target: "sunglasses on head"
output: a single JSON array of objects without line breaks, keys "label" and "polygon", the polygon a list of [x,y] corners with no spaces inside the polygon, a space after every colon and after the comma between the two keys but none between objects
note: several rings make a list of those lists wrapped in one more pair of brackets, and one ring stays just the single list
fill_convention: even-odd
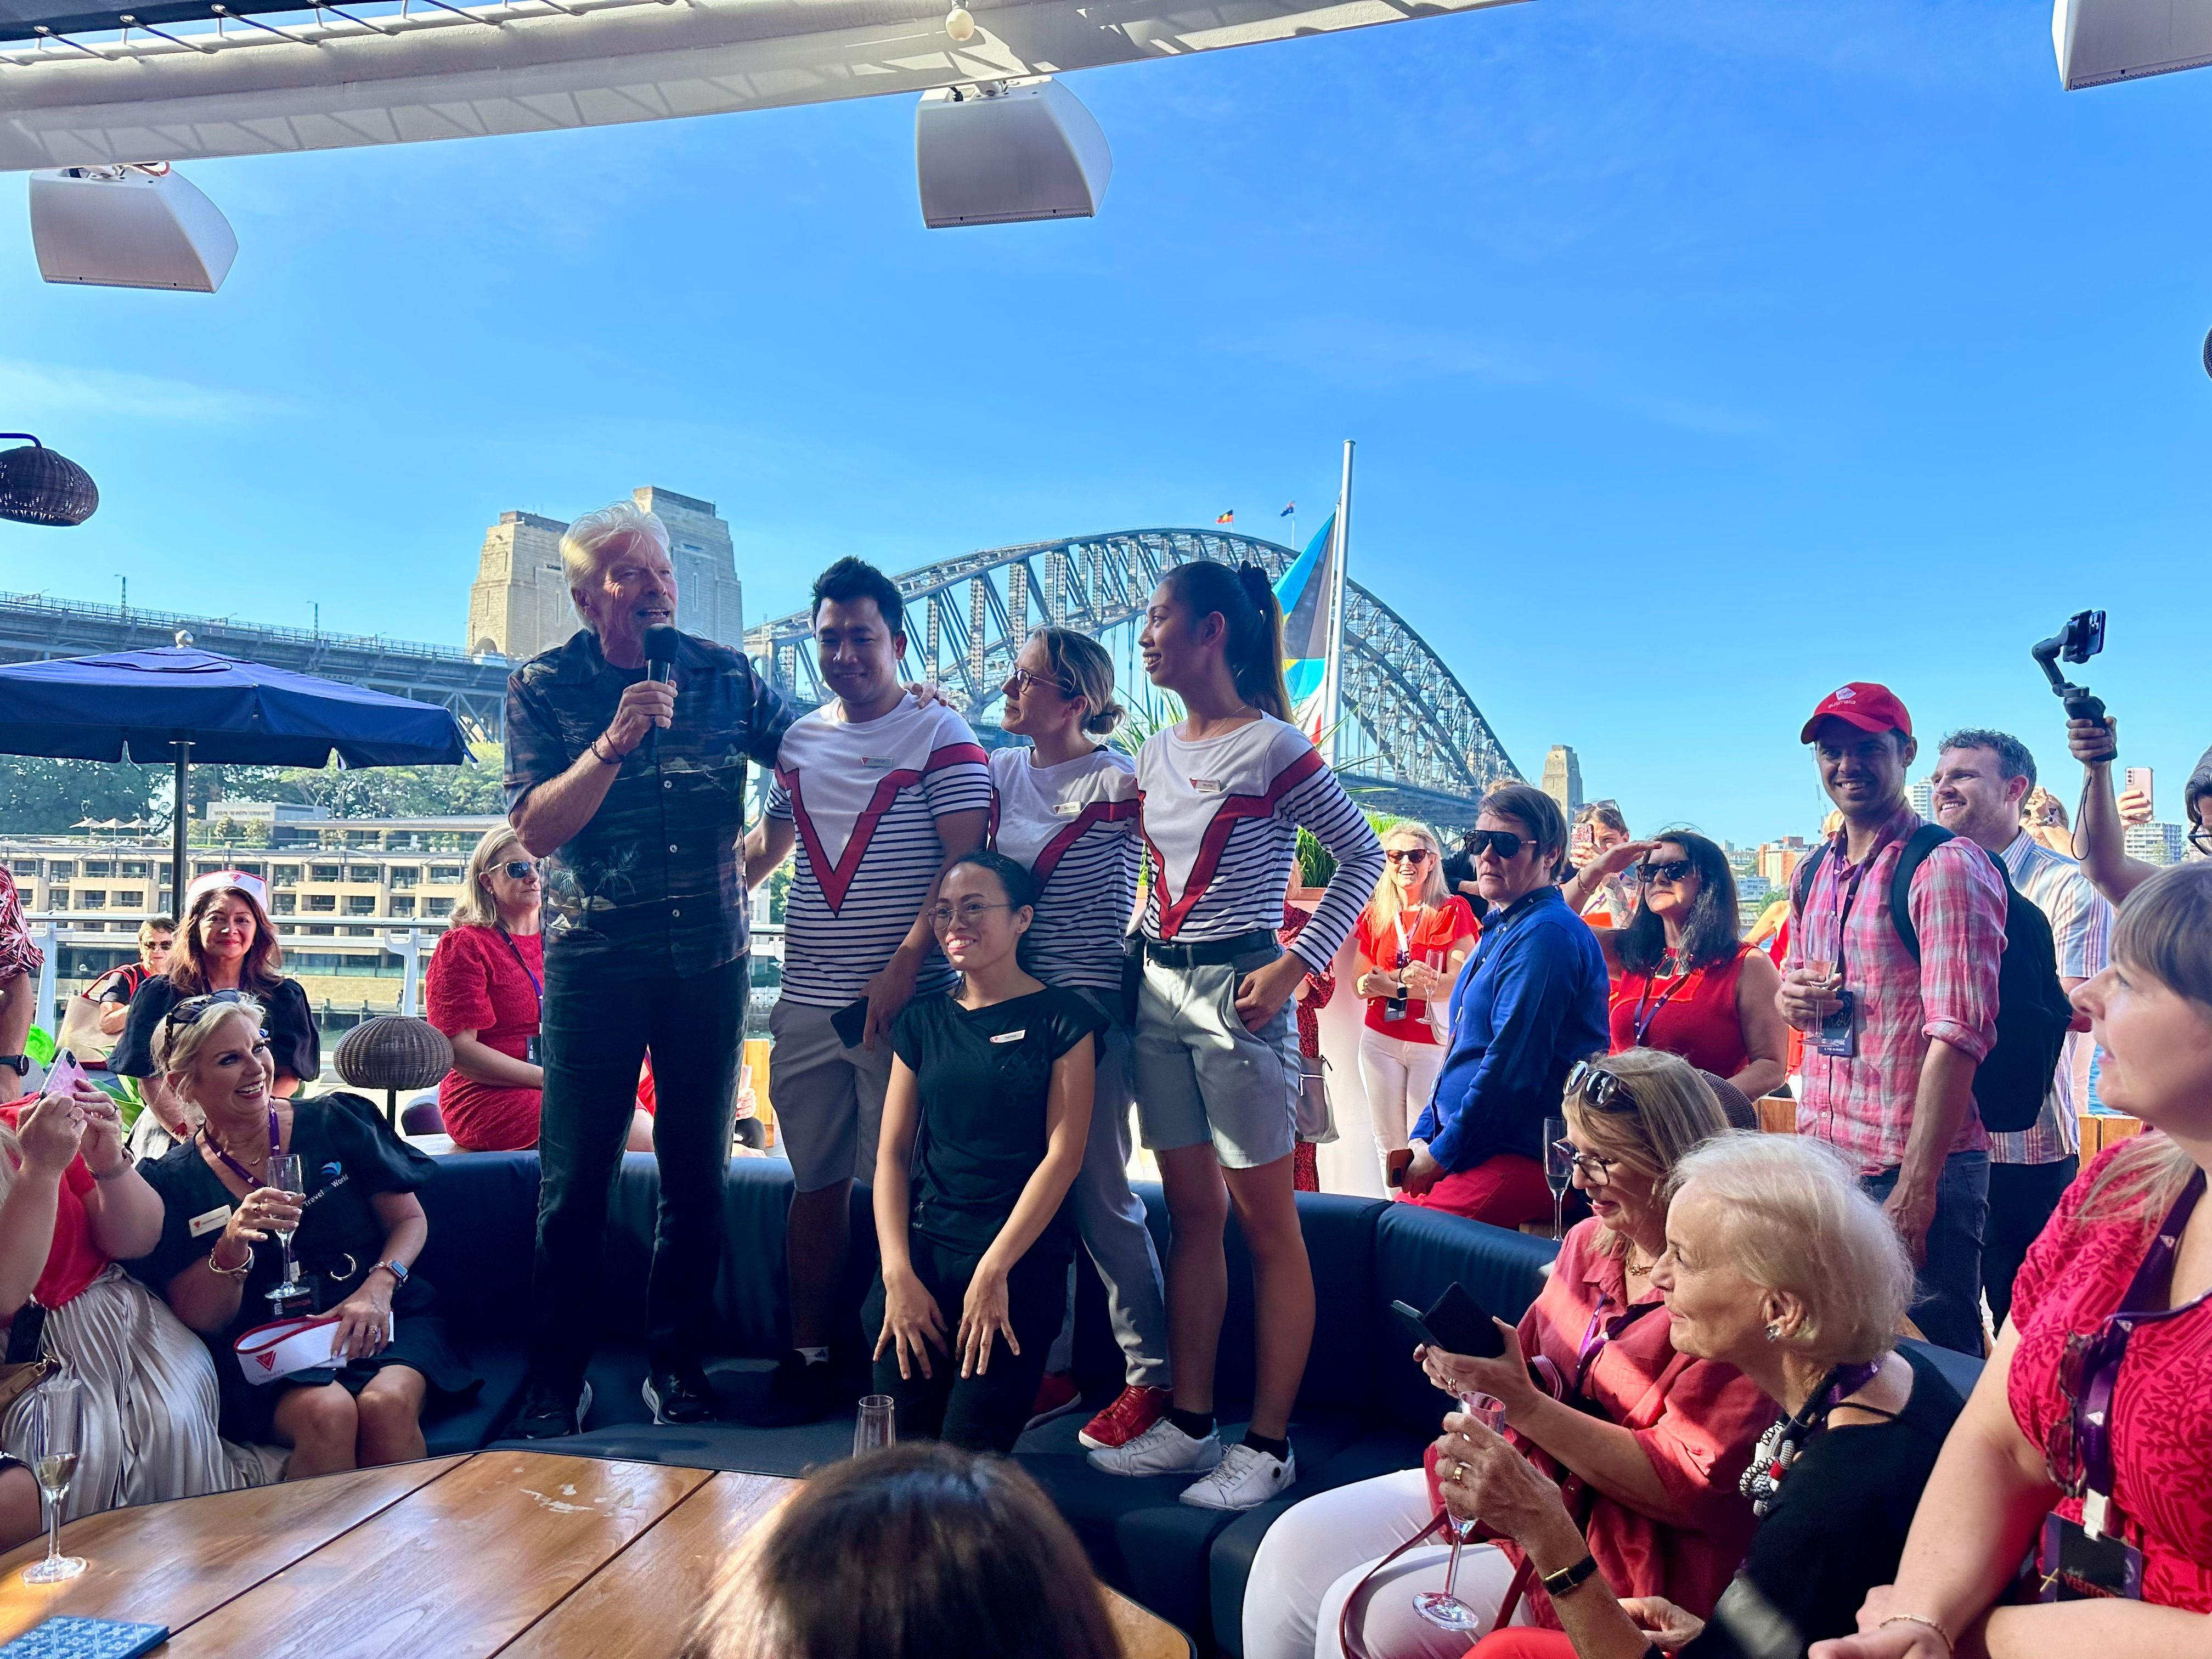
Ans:
[{"label": "sunglasses on head", "polygon": [[507,860],[501,866],[505,875],[510,879],[519,881],[526,879],[538,872],[538,865],[532,860]]},{"label": "sunglasses on head", "polygon": [[1502,860],[1510,860],[1517,856],[1524,846],[1534,844],[1529,838],[1511,831],[1475,830],[1468,832],[1465,838],[1465,848],[1470,858],[1489,853]]},{"label": "sunglasses on head", "polygon": [[1565,1092],[1578,1096],[1595,1110],[1613,1115],[1638,1112],[1638,1103],[1622,1079],[1590,1060],[1577,1062],[1566,1078]]},{"label": "sunglasses on head", "polygon": [[1663,882],[1672,884],[1680,883],[1695,870],[1692,860],[1683,859],[1657,862],[1646,862],[1632,868],[1631,873],[1644,883]]},{"label": "sunglasses on head", "polygon": [[222,1006],[237,1004],[242,1000],[242,993],[234,988],[189,997],[174,1005],[165,1017],[164,1024],[171,1026],[191,1025],[213,1008]]},{"label": "sunglasses on head", "polygon": [[1418,866],[1426,862],[1431,855],[1426,848],[1412,848],[1386,849],[1384,855],[1387,861],[1393,863],[1405,861]]}]

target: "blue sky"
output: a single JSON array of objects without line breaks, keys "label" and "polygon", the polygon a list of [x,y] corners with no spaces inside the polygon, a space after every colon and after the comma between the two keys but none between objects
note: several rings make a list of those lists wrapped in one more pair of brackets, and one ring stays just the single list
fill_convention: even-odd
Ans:
[{"label": "blue sky", "polygon": [[926,233],[915,202],[908,98],[554,135],[204,163],[188,169],[238,227],[243,251],[216,298],[46,287],[35,278],[17,175],[0,180],[0,428],[32,429],[94,471],[105,505],[71,532],[0,526],[0,586],[149,605],[345,629],[459,642],[481,532],[502,508],[570,515],[648,481],[716,501],[732,526],[752,616],[793,608],[811,571],[846,551],[897,569],[974,548],[1116,527],[1206,524],[1224,507],[1262,535],[1292,496],[1309,532],[1334,489],[1340,440],[1361,441],[1353,568],[1451,661],[1524,769],[1563,740],[1638,825],[1686,819],[1739,842],[1811,829],[1823,804],[1795,732],[1813,702],[1844,678],[1887,679],[1923,728],[2005,724],[2029,739],[2069,800],[2058,719],[2026,649],[2080,605],[2111,609],[2110,647],[2090,680],[2122,715],[2127,759],[2158,768],[2163,817],[2211,728],[2200,712],[2212,392],[2197,358],[2212,314],[2212,71],[2064,94],[2039,7],[1978,0],[1821,7],[1540,0],[1498,10],[1070,76],[1113,143],[1115,179],[1097,221]]}]

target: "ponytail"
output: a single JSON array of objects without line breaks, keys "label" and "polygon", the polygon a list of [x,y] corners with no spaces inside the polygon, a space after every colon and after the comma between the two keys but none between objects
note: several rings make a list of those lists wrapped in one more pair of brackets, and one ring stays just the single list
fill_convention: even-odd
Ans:
[{"label": "ponytail", "polygon": [[1246,562],[1235,568],[1210,560],[1196,560],[1170,568],[1162,581],[1197,617],[1218,613],[1224,620],[1224,658],[1238,694],[1245,702],[1280,720],[1291,719],[1290,698],[1283,669],[1283,611],[1266,573],[1257,565]]}]

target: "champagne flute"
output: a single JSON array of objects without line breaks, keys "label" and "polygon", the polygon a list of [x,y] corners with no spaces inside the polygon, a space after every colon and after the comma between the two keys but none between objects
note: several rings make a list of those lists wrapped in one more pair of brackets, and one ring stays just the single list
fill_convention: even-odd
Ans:
[{"label": "champagne flute", "polygon": [[[292,1254],[292,1242],[296,1227],[271,1223],[270,1228],[280,1243],[283,1270],[279,1284],[266,1293],[275,1312],[282,1316],[289,1302],[307,1296],[307,1291],[298,1283],[299,1270]],[[270,1157],[267,1177],[269,1185],[281,1191],[304,1197],[304,1170],[301,1158],[295,1153]]]},{"label": "champagne flute", "polygon": [[85,1425],[86,1405],[84,1385],[73,1376],[56,1374],[36,1390],[33,1401],[33,1474],[48,1510],[48,1551],[43,1560],[23,1571],[22,1580],[30,1584],[51,1584],[70,1581],[86,1571],[85,1559],[61,1555],[58,1540],[63,1506],[78,1463]]},{"label": "champagne flute", "polygon": [[[1455,1597],[1456,1573],[1463,1546],[1474,1522],[1447,1513],[1446,1526],[1452,1540],[1443,1589],[1417,1593],[1413,1599],[1414,1612],[1425,1620],[1445,1629],[1468,1633],[1481,1633],[1485,1615]],[[1506,1413],[1502,1402],[1486,1395],[1471,1394],[1460,1396],[1462,1410],[1481,1421],[1494,1432],[1502,1432]]]},{"label": "champagne flute", "polygon": [[1543,1121],[1545,1180],[1554,1198],[1553,1238],[1563,1238],[1564,1197],[1571,1183],[1573,1166],[1571,1157],[1561,1148],[1568,1131],[1564,1117],[1553,1116]]},{"label": "champagne flute", "polygon": [[854,1441],[854,1454],[856,1457],[891,1446],[896,1442],[895,1401],[889,1395],[869,1395],[860,1399]]}]

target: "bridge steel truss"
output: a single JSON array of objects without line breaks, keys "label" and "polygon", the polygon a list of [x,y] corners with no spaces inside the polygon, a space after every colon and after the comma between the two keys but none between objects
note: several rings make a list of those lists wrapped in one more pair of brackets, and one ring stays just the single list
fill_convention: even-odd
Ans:
[{"label": "bridge steel truss", "polygon": [[[907,607],[908,669],[944,686],[971,719],[986,719],[1030,628],[1051,623],[1097,637],[1139,617],[1162,574],[1176,564],[1204,557],[1224,562],[1253,562],[1278,579],[1297,556],[1291,548],[1235,533],[1196,529],[1154,529],[1121,532],[981,551],[927,566],[894,578]],[[1436,817],[1465,816],[1486,788],[1522,777],[1486,719],[1449,668],[1405,620],[1360,584],[1346,581],[1342,702],[1372,750],[1348,762],[1348,781],[1395,798],[1392,804]],[[825,698],[810,651],[811,617],[801,611],[748,629],[747,647],[787,696],[811,704]]]}]

